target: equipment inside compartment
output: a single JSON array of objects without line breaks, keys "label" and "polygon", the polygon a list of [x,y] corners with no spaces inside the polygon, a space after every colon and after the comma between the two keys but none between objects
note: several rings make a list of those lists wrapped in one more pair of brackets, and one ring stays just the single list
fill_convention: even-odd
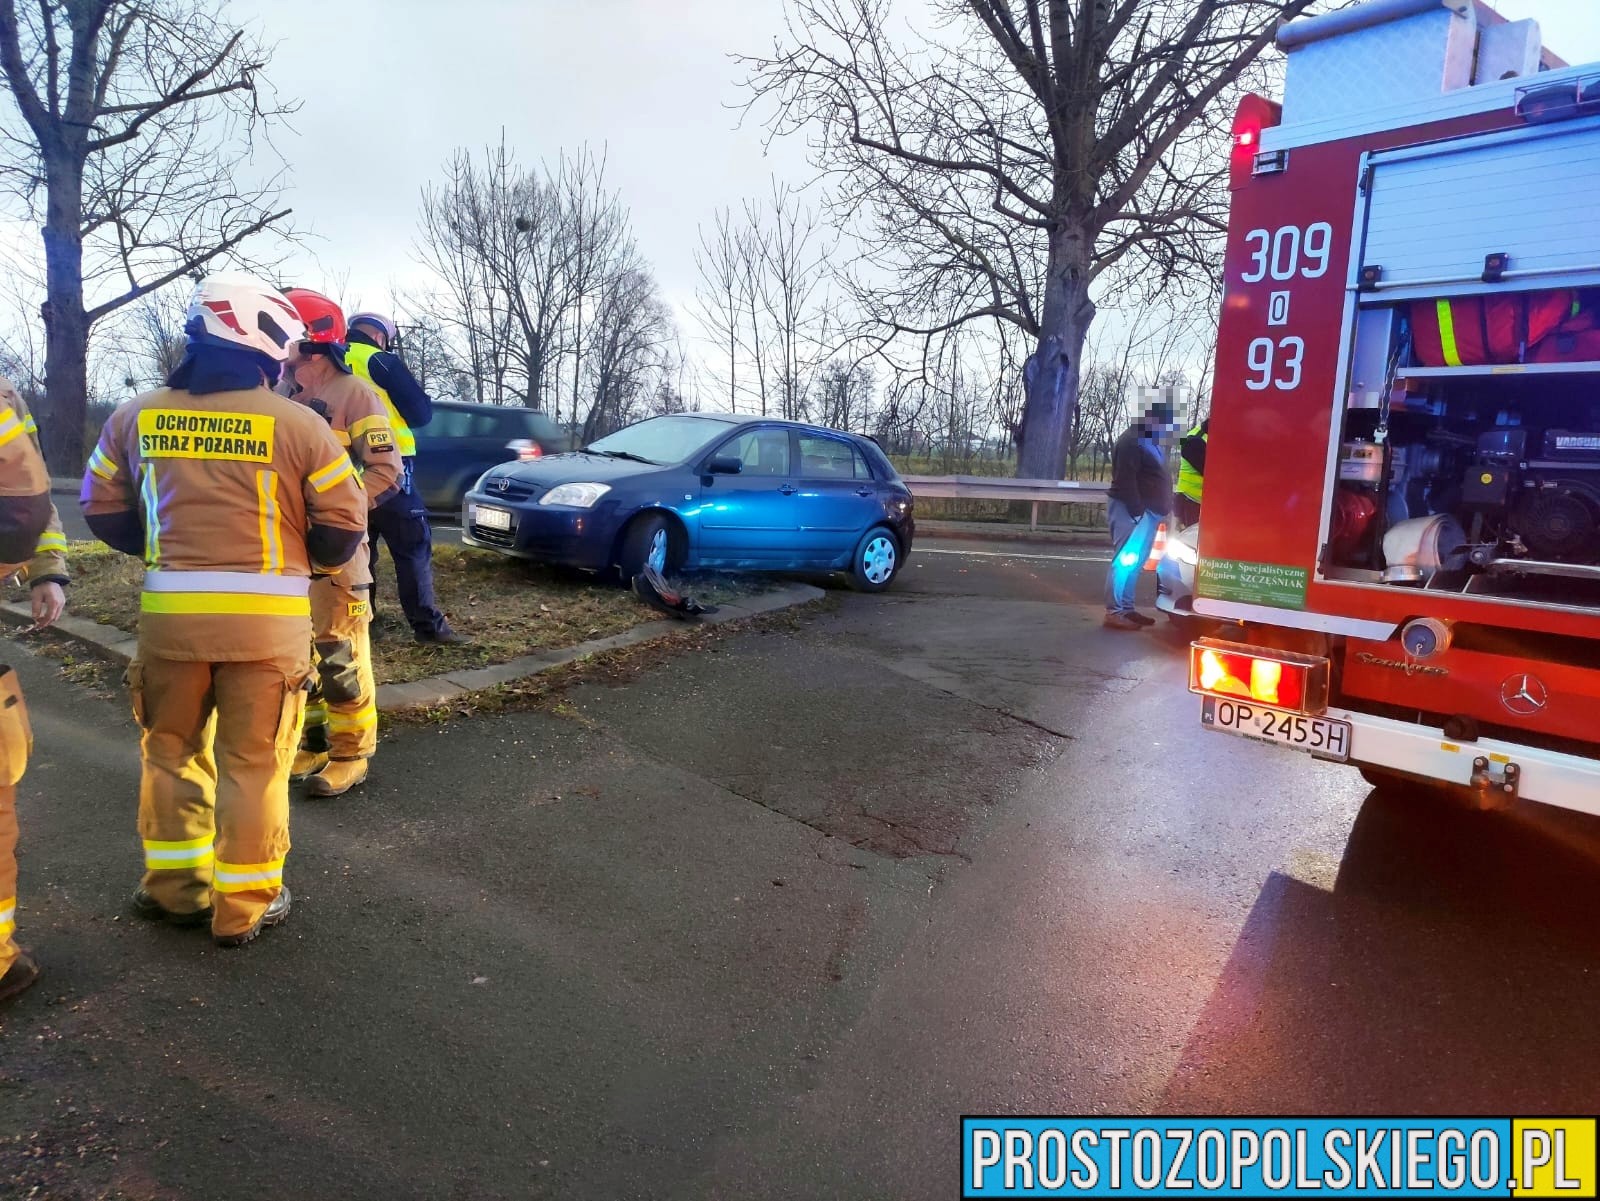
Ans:
[{"label": "equipment inside compartment", "polygon": [[1436,354],[1415,351],[1415,306],[1362,313],[1332,501],[1323,570],[1332,577],[1375,580],[1384,584],[1600,608],[1600,362],[1536,360],[1523,346],[1523,363],[1542,363],[1535,369],[1472,362],[1436,365]]}]

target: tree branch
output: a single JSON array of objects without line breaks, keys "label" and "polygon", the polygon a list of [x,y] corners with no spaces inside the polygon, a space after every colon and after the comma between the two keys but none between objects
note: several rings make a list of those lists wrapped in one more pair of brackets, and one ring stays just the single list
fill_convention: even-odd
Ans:
[{"label": "tree branch", "polygon": [[136,286],[124,294],[107,301],[87,312],[88,323],[92,324],[113,311],[169,284],[231,250],[250,237],[290,215],[293,210],[285,209],[260,218],[226,238],[220,243],[202,254],[187,256],[181,264],[153,280]]}]

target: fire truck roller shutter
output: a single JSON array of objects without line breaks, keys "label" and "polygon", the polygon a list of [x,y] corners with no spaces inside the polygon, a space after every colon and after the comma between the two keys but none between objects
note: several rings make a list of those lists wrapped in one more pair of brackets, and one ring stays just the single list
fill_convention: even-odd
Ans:
[{"label": "fire truck roller shutter", "polygon": [[[1600,195],[1600,123],[1573,120],[1373,154],[1361,265],[1383,268],[1377,298],[1424,300],[1536,287],[1573,287],[1600,283],[1600,222],[1594,219],[1595,198]],[[1509,264],[1503,283],[1482,283],[1487,254],[1507,253]]]}]

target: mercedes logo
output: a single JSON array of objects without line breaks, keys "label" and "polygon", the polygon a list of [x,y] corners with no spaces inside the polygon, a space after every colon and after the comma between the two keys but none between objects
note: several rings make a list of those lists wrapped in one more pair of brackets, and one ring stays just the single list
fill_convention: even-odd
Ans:
[{"label": "mercedes logo", "polygon": [[1548,689],[1542,681],[1533,675],[1524,673],[1512,676],[1505,680],[1500,689],[1500,701],[1507,711],[1517,716],[1530,716],[1545,708],[1549,700]]},{"label": "mercedes logo", "polygon": [[494,488],[498,491],[503,493],[509,490],[511,483],[510,479],[505,477],[497,477],[492,483]]}]

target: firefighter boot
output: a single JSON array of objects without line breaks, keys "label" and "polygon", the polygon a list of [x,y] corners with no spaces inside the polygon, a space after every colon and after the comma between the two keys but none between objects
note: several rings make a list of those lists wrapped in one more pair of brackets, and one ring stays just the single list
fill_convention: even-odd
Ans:
[{"label": "firefighter boot", "polygon": [[262,930],[278,925],[285,921],[289,915],[292,903],[291,893],[287,886],[283,886],[255,924],[242,933],[229,935],[213,934],[213,940],[216,945],[223,948],[235,948],[244,946],[255,939]]},{"label": "firefighter boot", "polygon": [[320,772],[310,777],[307,786],[308,795],[323,797],[333,797],[341,795],[364,782],[368,773],[368,764],[366,759],[330,761]]},{"label": "firefighter boot", "polygon": [[163,921],[176,927],[187,928],[209,925],[213,914],[212,906],[185,912],[177,912],[166,909],[151,894],[141,887],[133,894],[131,908],[136,917],[151,921]]},{"label": "firefighter boot", "polygon": [[25,953],[20,953],[10,967],[0,979],[0,1005],[4,1005],[19,995],[36,982],[40,974],[40,970],[36,962]]},{"label": "firefighter boot", "polygon": [[329,764],[329,756],[327,752],[302,749],[296,753],[290,773],[290,780],[294,782],[303,782],[321,772]]}]

